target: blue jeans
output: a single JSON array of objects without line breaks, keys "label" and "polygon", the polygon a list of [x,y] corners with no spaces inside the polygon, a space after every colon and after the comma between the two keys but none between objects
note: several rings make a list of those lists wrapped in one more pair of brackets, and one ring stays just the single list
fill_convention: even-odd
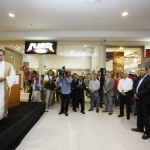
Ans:
[{"label": "blue jeans", "polygon": [[90,98],[91,102],[91,107],[89,108],[93,110],[94,104],[94,100],[96,103],[96,109],[99,110],[99,91],[95,91],[95,92],[91,94]]},{"label": "blue jeans", "polygon": [[105,95],[105,111],[107,111],[111,113],[113,113],[113,96],[109,96]]}]

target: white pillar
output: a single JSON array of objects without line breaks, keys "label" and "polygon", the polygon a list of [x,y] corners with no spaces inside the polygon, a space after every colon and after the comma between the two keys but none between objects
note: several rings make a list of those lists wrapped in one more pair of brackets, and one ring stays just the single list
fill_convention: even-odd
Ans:
[{"label": "white pillar", "polygon": [[99,70],[101,69],[99,68],[106,68],[106,46],[96,46],[95,49],[94,53],[92,57],[92,61],[91,59],[92,63],[92,70],[95,70],[97,72]]},{"label": "white pillar", "polygon": [[39,75],[40,75],[44,74],[45,70],[44,65],[45,67],[45,55],[38,55],[38,71]]}]

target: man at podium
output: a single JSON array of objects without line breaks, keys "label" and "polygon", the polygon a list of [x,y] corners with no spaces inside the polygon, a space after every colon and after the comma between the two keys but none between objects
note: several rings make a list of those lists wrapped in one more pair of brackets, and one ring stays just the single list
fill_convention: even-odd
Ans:
[{"label": "man at podium", "polygon": [[11,88],[15,81],[16,77],[15,72],[13,66],[9,63],[4,61],[5,52],[1,49],[0,50],[0,120],[1,120],[6,117],[7,117],[8,111],[8,102]]}]

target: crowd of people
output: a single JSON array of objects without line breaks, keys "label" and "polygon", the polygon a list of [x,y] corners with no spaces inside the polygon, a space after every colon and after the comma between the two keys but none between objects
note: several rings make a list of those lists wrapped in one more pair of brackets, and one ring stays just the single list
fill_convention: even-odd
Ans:
[{"label": "crowd of people", "polygon": [[[39,74],[35,71],[32,72],[31,77],[27,85],[26,77],[25,81],[25,88],[29,93],[29,101],[41,101],[42,93],[47,93],[44,99],[46,104],[45,111],[47,113],[52,106],[52,100],[55,94],[57,101],[61,100],[61,106],[60,110],[59,115],[64,114],[68,117],[68,112],[69,104],[71,105],[74,112],[77,112],[77,108],[81,105],[81,113],[85,115],[85,90],[88,94],[90,99],[90,107],[88,111],[93,111],[96,106],[96,113],[99,113],[99,107],[103,108],[104,103],[104,108],[103,113],[108,113],[109,116],[113,114],[114,105],[120,109],[119,118],[124,117],[125,113],[124,112],[124,106],[126,106],[126,117],[128,121],[130,118],[131,110],[137,117],[137,127],[132,129],[132,131],[139,132],[144,132],[142,139],[146,139],[150,138],[150,81],[149,68],[146,66],[142,66],[140,69],[140,75],[138,76],[134,74],[130,74],[126,71],[124,72],[123,77],[120,77],[118,73],[114,77],[111,72],[107,72],[105,77],[102,75],[100,71],[92,73],[92,78],[88,85],[85,84],[83,76],[80,76],[75,73],[71,74],[71,71],[65,71],[63,75],[54,76],[54,72],[51,70],[48,71],[47,75],[41,75],[41,79],[39,79]],[[29,76],[28,70],[28,66],[25,72]],[[132,104],[135,107],[132,111]]]}]

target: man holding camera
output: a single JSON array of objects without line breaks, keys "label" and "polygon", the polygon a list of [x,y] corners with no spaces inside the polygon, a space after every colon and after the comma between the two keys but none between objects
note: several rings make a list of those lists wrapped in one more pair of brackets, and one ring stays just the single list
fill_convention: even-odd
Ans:
[{"label": "man holding camera", "polygon": [[52,90],[53,89],[55,84],[54,83],[53,78],[53,74],[52,70],[49,70],[48,73],[44,78],[44,85],[43,85],[46,89],[46,96],[45,100],[46,104],[45,112],[48,112],[48,108],[50,108],[51,103],[53,95]]},{"label": "man holding camera", "polygon": [[64,71],[63,75],[61,76],[58,82],[60,85],[61,83],[61,95],[62,93],[61,98],[61,109],[59,113],[59,115],[65,113],[66,116],[68,116],[68,107],[70,99],[71,93],[71,86],[72,80],[73,80],[71,76],[71,72],[69,71]]}]

